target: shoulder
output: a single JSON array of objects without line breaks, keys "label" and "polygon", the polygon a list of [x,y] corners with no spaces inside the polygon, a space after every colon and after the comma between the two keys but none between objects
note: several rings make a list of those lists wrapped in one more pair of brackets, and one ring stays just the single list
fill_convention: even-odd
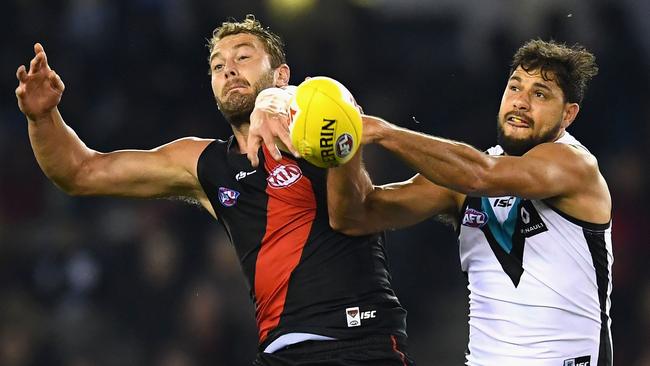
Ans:
[{"label": "shoulder", "polygon": [[213,139],[194,137],[184,137],[173,141],[161,146],[160,148],[163,149],[169,148],[174,149],[197,149],[204,148],[213,142],[218,140]]},{"label": "shoulder", "polygon": [[191,172],[195,175],[195,171],[196,165],[201,156],[208,146],[218,140],[202,138],[195,137],[185,137],[167,143],[152,150],[166,159],[170,165],[182,167],[189,172]]},{"label": "shoulder", "polygon": [[208,145],[217,140],[213,139],[210,139],[194,137],[185,137],[173,141],[159,147],[158,150],[166,154],[171,158],[176,159],[178,158],[183,159],[192,157],[197,158],[206,148]]}]

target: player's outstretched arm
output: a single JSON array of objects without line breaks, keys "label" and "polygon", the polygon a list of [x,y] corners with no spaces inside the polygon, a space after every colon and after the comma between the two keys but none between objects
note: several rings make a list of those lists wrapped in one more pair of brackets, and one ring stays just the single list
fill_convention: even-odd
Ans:
[{"label": "player's outstretched arm", "polygon": [[19,108],[27,116],[30,141],[36,158],[44,173],[58,186],[67,193],[77,195],[108,195],[134,197],[190,196],[201,200],[203,194],[196,177],[196,161],[201,152],[210,141],[190,138],[182,139],[149,151],[126,150],[109,153],[101,153],[87,147],[70,127],[66,125],[57,107],[64,90],[64,85],[60,78],[50,67],[43,47],[37,43],[34,47],[35,55],[30,64],[29,71],[23,66],[18,67],[17,76],[19,83],[16,92]]},{"label": "player's outstretched arm", "polygon": [[435,215],[443,215],[447,217],[447,221],[454,222],[464,199],[463,195],[435,185],[422,176],[417,175],[407,181],[379,186],[373,186],[369,176],[362,164],[361,149],[353,159],[341,167],[328,169],[328,206],[330,225],[336,230],[349,235],[365,235],[389,229],[395,229],[409,226],[415,224]]},{"label": "player's outstretched arm", "polygon": [[566,195],[584,188],[584,183],[597,179],[599,175],[595,159],[580,149],[563,144],[545,143],[538,145],[522,156],[490,156],[466,144],[423,134],[395,126],[379,118],[367,116],[364,119],[364,138],[368,142],[378,143],[397,155],[415,170],[434,183],[468,195],[485,196],[495,196],[510,195],[533,199],[542,199]]}]

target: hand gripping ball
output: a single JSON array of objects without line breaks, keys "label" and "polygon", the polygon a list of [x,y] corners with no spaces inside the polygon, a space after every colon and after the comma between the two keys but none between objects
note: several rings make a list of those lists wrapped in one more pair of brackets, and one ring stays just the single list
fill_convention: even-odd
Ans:
[{"label": "hand gripping ball", "polygon": [[351,159],[358,149],[362,134],[362,122],[360,113],[352,96],[345,86],[332,78],[324,77],[314,77],[305,81],[298,86],[290,106],[290,134],[293,145],[300,153],[304,159],[316,166],[324,168],[336,167],[345,163]]}]

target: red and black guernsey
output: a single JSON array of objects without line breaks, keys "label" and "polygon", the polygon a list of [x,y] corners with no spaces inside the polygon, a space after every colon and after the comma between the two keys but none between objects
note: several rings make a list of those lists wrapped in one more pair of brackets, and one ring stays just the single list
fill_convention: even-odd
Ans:
[{"label": "red and black guernsey", "polygon": [[326,170],[318,168],[301,159],[296,159],[284,154],[281,163],[272,159],[265,148],[259,151],[260,164],[257,169],[252,168],[245,154],[239,154],[236,140],[232,137],[227,141],[216,140],[206,147],[198,161],[198,176],[202,186],[236,250],[255,304],[260,346],[262,350],[280,335],[296,332],[311,333],[341,339],[357,338],[373,334],[389,334],[406,337],[406,312],[401,306],[391,287],[383,236],[350,237],[335,231],[329,226],[326,193]]}]

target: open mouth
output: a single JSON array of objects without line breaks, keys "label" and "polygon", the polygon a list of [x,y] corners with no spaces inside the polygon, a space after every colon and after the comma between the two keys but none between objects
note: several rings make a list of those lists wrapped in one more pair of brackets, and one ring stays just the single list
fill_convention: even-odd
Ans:
[{"label": "open mouth", "polygon": [[528,128],[530,127],[530,123],[528,121],[521,117],[516,115],[511,115],[506,118],[506,122],[510,125],[517,128]]}]

